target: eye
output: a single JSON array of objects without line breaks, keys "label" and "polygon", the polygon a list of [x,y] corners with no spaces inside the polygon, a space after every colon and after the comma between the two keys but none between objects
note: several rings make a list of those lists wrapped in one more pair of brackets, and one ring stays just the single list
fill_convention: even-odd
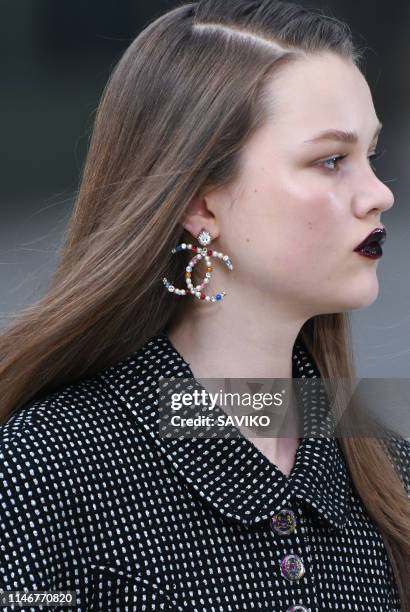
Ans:
[{"label": "eye", "polygon": [[[321,164],[325,164],[329,162],[333,164],[336,164],[342,160],[347,156],[345,155],[340,155],[338,156],[334,156],[323,161]],[[325,169],[332,170],[336,169],[334,168],[336,167],[330,168],[325,166]]]},{"label": "eye", "polygon": [[[333,164],[333,165],[337,164],[342,160],[348,156],[346,155],[337,155],[327,159],[322,162],[319,163],[324,164],[325,164],[329,162]],[[368,157],[371,166],[375,171],[375,167],[373,166],[373,162],[379,159],[385,152],[385,150],[381,151],[377,151],[370,155]],[[337,165],[336,167],[334,166],[330,168],[325,166],[325,169],[332,170],[336,169]]]}]

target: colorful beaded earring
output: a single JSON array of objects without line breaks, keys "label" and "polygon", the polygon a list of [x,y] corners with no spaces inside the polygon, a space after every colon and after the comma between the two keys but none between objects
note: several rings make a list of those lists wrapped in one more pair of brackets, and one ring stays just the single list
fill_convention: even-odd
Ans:
[{"label": "colorful beaded earring", "polygon": [[[202,247],[184,243],[178,245],[172,250],[172,254],[185,250],[189,250],[197,254],[189,261],[186,267],[185,278],[188,289],[181,289],[177,288],[164,277],[163,282],[166,288],[169,291],[178,295],[187,295],[191,294],[198,299],[210,302],[216,302],[222,300],[226,294],[225,290],[214,295],[207,295],[201,291],[209,283],[212,276],[213,267],[212,266],[211,257],[215,257],[220,259],[225,263],[229,270],[233,270],[233,266],[230,258],[222,253],[207,248],[212,240],[210,233],[206,229],[202,229],[196,238]],[[207,267],[206,273],[202,283],[195,286],[192,284],[191,273],[193,268],[201,259],[205,260]]]}]

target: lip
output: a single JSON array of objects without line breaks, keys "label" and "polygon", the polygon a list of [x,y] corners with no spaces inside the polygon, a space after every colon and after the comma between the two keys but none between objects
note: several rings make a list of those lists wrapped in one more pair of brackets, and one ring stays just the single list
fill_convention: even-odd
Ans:
[{"label": "lip", "polygon": [[365,239],[358,245],[356,247],[353,251],[361,251],[367,246],[372,243],[376,243],[380,247],[385,242],[386,236],[386,229],[383,227],[377,227],[365,237]]}]

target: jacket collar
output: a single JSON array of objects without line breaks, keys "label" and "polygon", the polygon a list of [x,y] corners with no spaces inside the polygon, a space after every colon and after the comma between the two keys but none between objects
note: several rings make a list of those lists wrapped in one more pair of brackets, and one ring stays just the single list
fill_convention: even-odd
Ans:
[{"label": "jacket collar", "polygon": [[[293,496],[334,528],[342,529],[349,517],[352,489],[350,475],[337,439],[326,435],[326,426],[318,426],[317,437],[303,437],[296,452],[295,464],[288,478],[256,448],[252,442],[241,435],[235,438],[167,438],[159,436],[158,396],[156,392],[148,394],[143,391],[134,392],[127,405],[174,469],[202,499],[227,519],[251,526],[267,519],[274,513],[287,506]],[[158,383],[161,377],[195,379],[188,364],[173,345],[168,334],[164,331],[147,341],[137,354],[136,364],[155,364],[154,377]],[[293,378],[320,378],[320,374],[306,347],[299,342],[294,345],[293,356]],[[307,393],[302,395],[303,409],[306,417],[315,419],[319,411],[328,410],[328,404],[319,402]],[[140,385],[147,382],[147,370],[143,367],[136,371]],[[326,423],[326,419],[319,418],[318,423]]]}]

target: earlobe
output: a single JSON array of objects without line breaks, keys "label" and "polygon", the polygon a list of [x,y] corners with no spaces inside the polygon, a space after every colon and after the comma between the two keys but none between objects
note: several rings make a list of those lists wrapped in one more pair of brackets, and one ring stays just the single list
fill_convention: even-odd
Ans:
[{"label": "earlobe", "polygon": [[185,230],[189,232],[193,237],[197,237],[200,232],[204,227],[208,228],[213,238],[216,238],[219,234],[214,214],[208,209],[206,199],[202,196],[195,196],[188,205],[184,212],[181,223]]},{"label": "earlobe", "polygon": [[201,194],[197,194],[192,198],[184,212],[184,217],[188,218],[189,217],[194,217],[196,216],[205,217],[211,214],[207,207],[206,199]]},{"label": "earlobe", "polygon": [[190,215],[184,217],[182,223],[183,228],[193,237],[194,237],[199,233],[200,229],[198,231],[197,228],[199,227],[200,221],[196,216]]}]

